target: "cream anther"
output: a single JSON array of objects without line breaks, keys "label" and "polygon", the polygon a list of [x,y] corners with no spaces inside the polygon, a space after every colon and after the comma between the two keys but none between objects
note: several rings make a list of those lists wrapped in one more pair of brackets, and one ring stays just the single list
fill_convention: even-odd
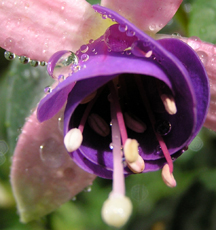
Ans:
[{"label": "cream anther", "polygon": [[126,126],[135,132],[139,133],[143,133],[146,129],[146,127],[145,123],[144,123],[138,118],[126,112],[125,111],[124,116]]},{"label": "cream anther", "polygon": [[176,114],[177,110],[174,98],[172,97],[174,96],[163,94],[160,96],[166,110],[170,115],[172,115]]},{"label": "cream anther", "polygon": [[152,53],[153,53],[151,49],[150,51],[148,51],[145,55],[145,57],[149,58],[150,56],[151,58]]},{"label": "cream anther", "polygon": [[128,138],[125,143],[124,146],[124,155],[127,162],[132,163],[136,161],[137,161],[139,155],[138,150],[138,146],[139,146],[138,142],[134,139],[130,139]]},{"label": "cream anther", "polygon": [[68,132],[64,138],[64,143],[66,148],[68,152],[72,152],[78,149],[80,146],[82,142],[83,138],[82,134],[80,130],[76,128],[74,128],[72,129]]},{"label": "cream anther", "polygon": [[95,97],[97,93],[97,91],[95,91],[82,100],[80,104],[85,104],[89,102],[94,98],[95,98]]},{"label": "cream anther", "polygon": [[127,165],[132,172],[136,173],[140,173],[144,170],[145,166],[145,163],[143,159],[139,154],[138,157],[136,161],[132,163],[127,162]]},{"label": "cream anther", "polygon": [[167,164],[166,163],[163,167],[162,172],[162,178],[165,184],[170,187],[175,187],[177,184],[175,179],[172,173],[170,173],[169,165]]},{"label": "cream anther", "polygon": [[111,226],[118,228],[122,227],[128,220],[132,212],[132,204],[129,198],[123,195],[117,194],[112,194],[114,195],[110,195],[108,199],[104,202],[101,213],[102,214],[102,218],[104,221],[106,223]]},{"label": "cream anther", "polygon": [[101,136],[106,137],[108,134],[109,136],[110,130],[109,125],[107,124],[103,118],[98,115],[94,113],[92,113],[88,118],[88,123],[91,128],[98,134]]}]

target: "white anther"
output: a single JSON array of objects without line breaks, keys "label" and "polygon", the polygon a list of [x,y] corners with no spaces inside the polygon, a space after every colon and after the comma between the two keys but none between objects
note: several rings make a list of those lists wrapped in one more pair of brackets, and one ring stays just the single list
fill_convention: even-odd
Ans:
[{"label": "white anther", "polygon": [[165,184],[170,187],[175,187],[177,184],[175,179],[172,173],[170,173],[169,165],[167,164],[166,163],[163,167],[162,172],[162,178]]},{"label": "white anther", "polygon": [[110,195],[108,199],[104,202],[101,213],[102,214],[102,218],[104,221],[106,223],[111,226],[118,228],[122,227],[128,220],[132,212],[132,204],[129,198],[123,195],[117,194],[113,195]]},{"label": "white anther", "polygon": [[177,110],[175,102],[174,97],[170,95],[163,94],[160,96],[166,110],[170,115],[172,115],[176,114]]},{"label": "white anther", "polygon": [[95,95],[96,97],[97,91],[95,91],[93,92],[85,98],[82,100],[80,104],[85,104],[89,102],[93,99],[94,99]]},{"label": "white anther", "polygon": [[128,138],[125,143],[124,146],[124,155],[127,162],[131,163],[135,162],[138,158],[139,155],[138,150],[138,146],[139,146],[138,142],[134,139],[130,139]]},{"label": "white anther", "polygon": [[110,132],[110,128],[108,124],[107,124],[103,118],[96,114],[92,113],[88,118],[88,123],[91,128],[98,134],[101,136],[106,137]]},{"label": "white anther", "polygon": [[144,170],[145,166],[145,163],[142,157],[139,155],[136,161],[132,163],[127,162],[127,165],[130,170],[135,173],[140,173]]},{"label": "white anther", "polygon": [[80,130],[76,128],[74,128],[72,129],[68,132],[64,138],[64,143],[66,148],[68,152],[72,152],[78,149],[80,146],[82,142],[83,138],[82,134]]},{"label": "white anther", "polygon": [[126,126],[135,132],[139,133],[143,133],[146,129],[146,127],[145,123],[144,123],[138,118],[134,116],[129,114],[130,113],[125,112],[124,115],[125,122]]}]

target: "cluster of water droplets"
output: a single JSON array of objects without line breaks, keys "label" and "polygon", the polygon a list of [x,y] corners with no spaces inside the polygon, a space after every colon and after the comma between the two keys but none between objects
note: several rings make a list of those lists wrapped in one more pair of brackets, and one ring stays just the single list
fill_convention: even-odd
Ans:
[{"label": "cluster of water droplets", "polygon": [[7,51],[5,51],[4,55],[6,59],[12,61],[10,60],[14,60],[17,57],[19,60],[21,64],[25,64],[29,63],[31,66],[36,67],[40,65],[41,66],[45,66],[48,64],[44,61],[41,61],[33,60],[29,58],[26,56],[19,56],[11,52]]}]

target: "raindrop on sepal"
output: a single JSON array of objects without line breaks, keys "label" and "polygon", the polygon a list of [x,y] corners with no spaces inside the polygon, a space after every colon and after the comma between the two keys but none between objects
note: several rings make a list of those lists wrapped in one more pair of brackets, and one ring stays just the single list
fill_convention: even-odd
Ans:
[{"label": "raindrop on sepal", "polygon": [[47,167],[52,168],[58,168],[62,166],[65,162],[67,159],[65,155],[64,156],[65,151],[65,147],[62,145],[57,145],[56,140],[52,138],[50,138],[40,145],[39,150],[40,158],[41,160]]},{"label": "raindrop on sepal", "polygon": [[19,56],[19,60],[21,64],[27,64],[30,60],[28,57],[24,56]]},{"label": "raindrop on sepal", "polygon": [[87,187],[82,191],[87,192],[91,192],[91,186],[89,186]]},{"label": "raindrop on sepal", "polygon": [[4,55],[7,60],[13,60],[16,56],[14,53],[7,51],[6,52],[5,50]]},{"label": "raindrop on sepal", "polygon": [[[52,76],[55,80],[59,80],[61,77],[61,81],[63,79],[66,79],[72,71],[73,66],[78,64],[78,58],[75,53],[69,51],[65,53],[57,60],[53,70]],[[55,60],[54,61],[55,63]]]}]

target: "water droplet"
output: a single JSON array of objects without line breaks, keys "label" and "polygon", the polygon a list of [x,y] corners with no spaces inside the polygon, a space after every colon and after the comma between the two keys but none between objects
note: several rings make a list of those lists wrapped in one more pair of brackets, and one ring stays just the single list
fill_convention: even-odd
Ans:
[{"label": "water droplet", "polygon": [[118,27],[119,31],[122,32],[126,32],[128,28],[127,25],[123,24],[120,24]]},{"label": "water droplet", "polygon": [[201,61],[204,65],[206,65],[208,61],[208,54],[203,51],[197,51],[197,55],[198,55]]},{"label": "water droplet", "polygon": [[155,125],[155,131],[161,135],[162,136],[164,136],[168,134],[171,130],[171,125],[168,121],[164,120],[160,120],[156,122]]},{"label": "water droplet", "polygon": [[64,75],[59,75],[58,77],[58,81],[61,82],[64,80],[65,80],[65,79]]},{"label": "water droplet", "polygon": [[29,62],[31,66],[36,67],[38,66],[39,62],[36,60],[30,60]]},{"label": "water droplet", "polygon": [[94,47],[92,50],[93,54],[96,50]]},{"label": "water droplet", "polygon": [[52,88],[50,87],[45,87],[44,89],[44,93],[48,93],[47,94],[52,92]]},{"label": "water droplet", "polygon": [[94,43],[94,41],[95,40],[91,39],[89,41],[90,44]]},{"label": "water droplet", "polygon": [[88,60],[89,59],[89,55],[85,54],[82,54],[81,57],[81,61],[84,62]]},{"label": "water droplet", "polygon": [[8,50],[10,50],[14,47],[15,43],[14,39],[10,37],[9,37],[5,39],[4,44],[4,48]]},{"label": "water droplet", "polygon": [[54,139],[53,138],[49,138],[41,145],[39,149],[40,157],[42,161],[47,167],[54,168],[58,168],[67,160],[67,156],[65,152],[65,146],[59,143]]},{"label": "water droplet", "polygon": [[19,56],[19,60],[21,64],[27,64],[28,63],[30,59],[25,56]]},{"label": "water droplet", "polygon": [[131,50],[128,50],[124,53],[126,53],[126,55],[131,55]]},{"label": "water droplet", "polygon": [[87,46],[89,45],[83,45],[80,47],[80,51],[83,53],[86,53],[87,52],[89,47]]},{"label": "water droplet", "polygon": [[44,61],[41,61],[40,64],[40,66],[46,66],[48,64]]},{"label": "water droplet", "polygon": [[77,199],[75,195],[71,200],[74,201],[78,200]]},{"label": "water droplet", "polygon": [[77,65],[78,61],[78,58],[73,52],[69,51],[60,57],[56,64],[54,68],[53,74],[53,78],[57,80],[58,80],[59,76],[63,75],[65,80],[68,76],[70,72],[71,74],[71,67],[72,69],[73,65]]},{"label": "water droplet", "polygon": [[113,150],[113,146],[114,147],[112,142],[111,144],[110,142],[109,147],[112,151]]},{"label": "water droplet", "polygon": [[112,122],[110,122],[110,126],[112,126]]},{"label": "water droplet", "polygon": [[177,32],[175,32],[171,35],[174,37],[181,37],[181,35]]},{"label": "water droplet", "polygon": [[64,123],[64,117],[62,114],[62,116],[58,118],[58,128],[61,133],[63,133]]},{"label": "water droplet", "polygon": [[5,50],[4,55],[7,60],[13,60],[16,56],[16,55],[8,51],[6,51]]},{"label": "water droplet", "polygon": [[131,30],[127,30],[126,35],[130,37],[136,36],[135,35],[135,31]]},{"label": "water droplet", "polygon": [[87,187],[82,191],[87,192],[91,192],[91,186],[89,186]]},{"label": "water droplet", "polygon": [[154,31],[156,29],[156,25],[155,24],[151,24],[149,27],[150,32],[151,31]]},{"label": "water droplet", "polygon": [[103,14],[102,17],[103,19],[107,19],[107,15],[105,14]]}]

